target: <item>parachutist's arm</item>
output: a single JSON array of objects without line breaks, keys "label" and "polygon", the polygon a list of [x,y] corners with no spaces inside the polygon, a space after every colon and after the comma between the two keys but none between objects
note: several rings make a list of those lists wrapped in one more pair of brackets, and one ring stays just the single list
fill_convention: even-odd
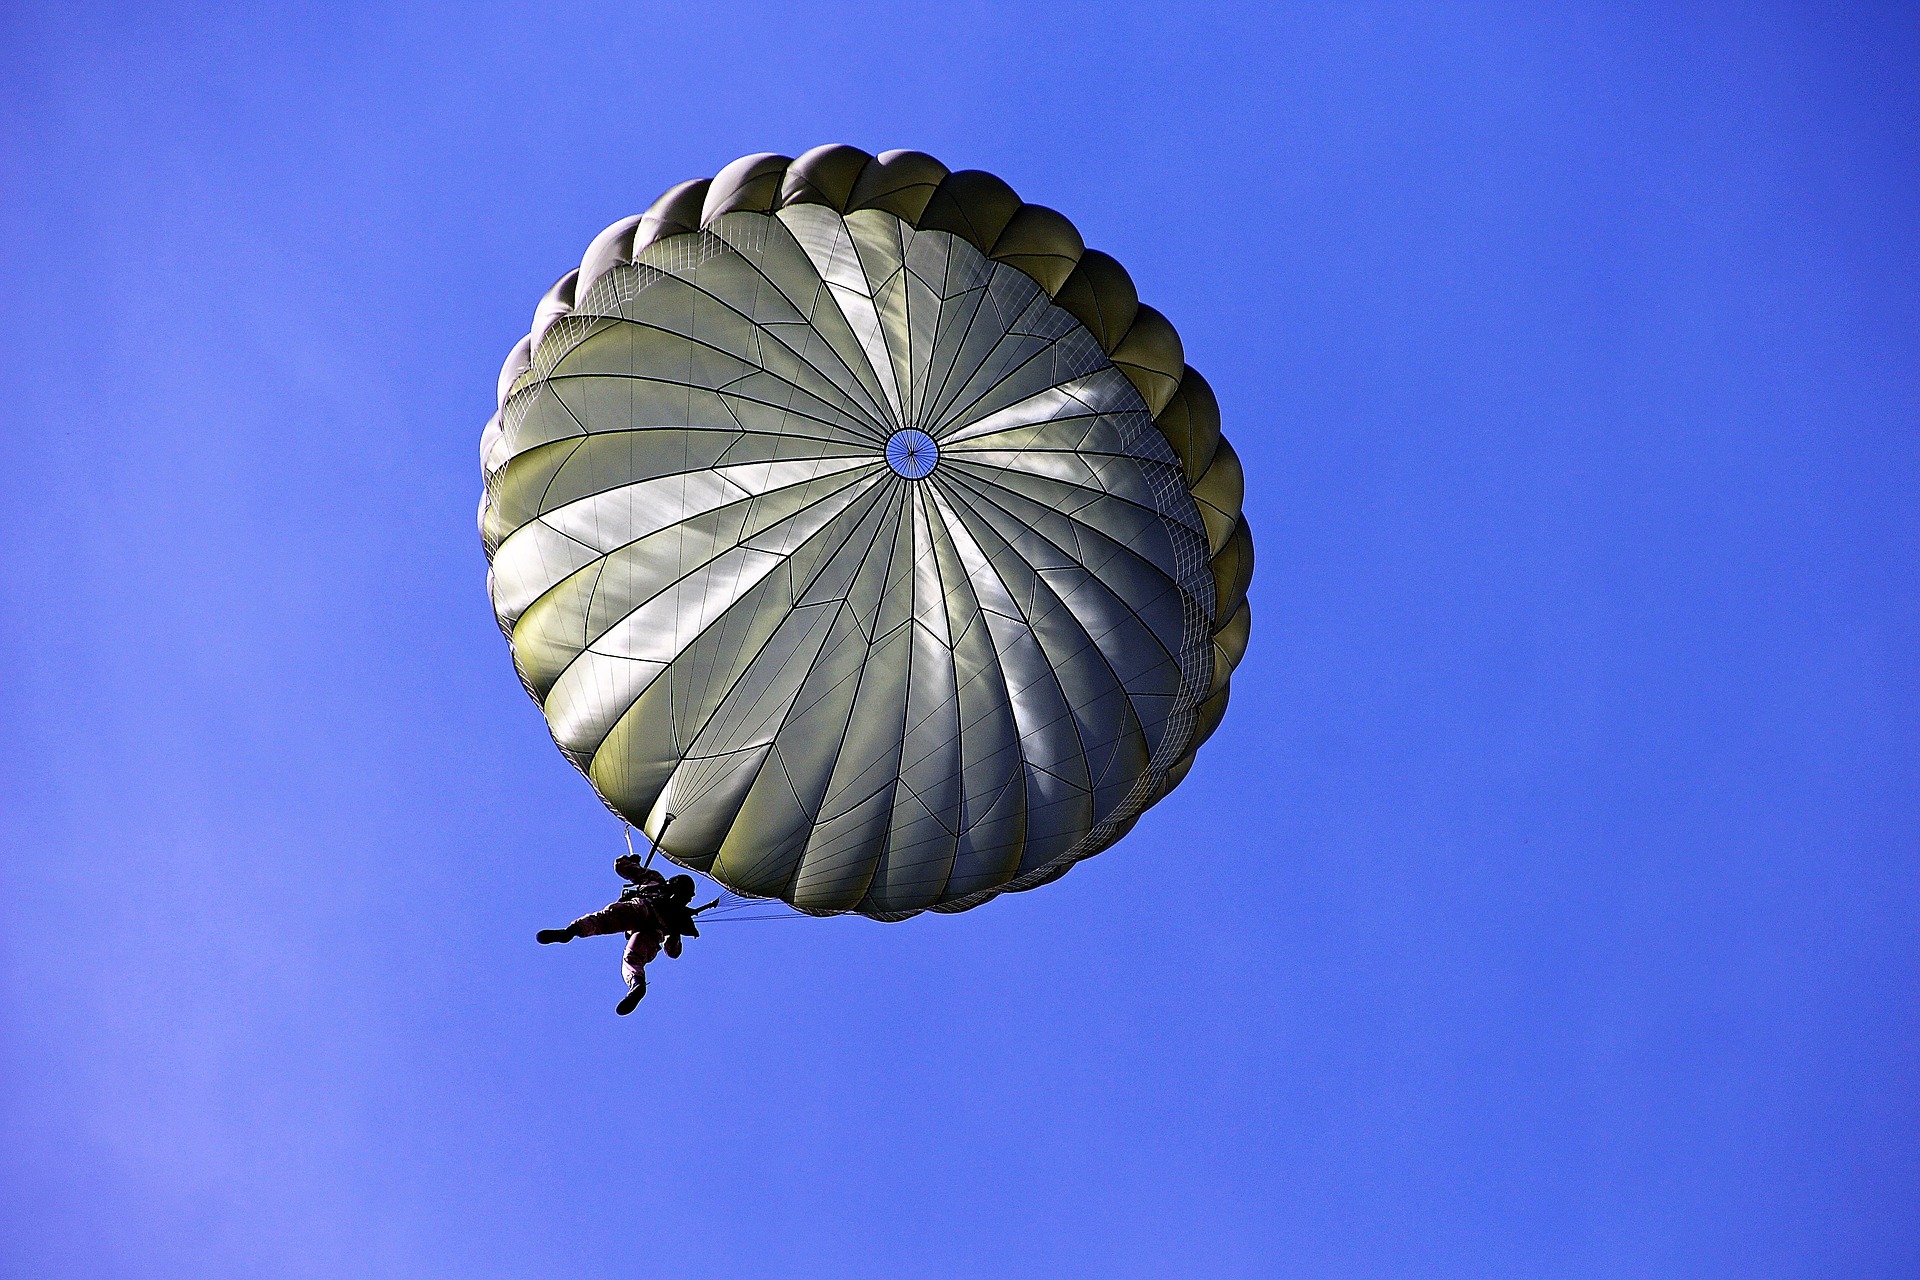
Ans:
[{"label": "parachutist's arm", "polygon": [[716,898],[709,903],[696,907],[690,909],[690,913],[695,915],[715,907],[722,901],[718,898]]}]

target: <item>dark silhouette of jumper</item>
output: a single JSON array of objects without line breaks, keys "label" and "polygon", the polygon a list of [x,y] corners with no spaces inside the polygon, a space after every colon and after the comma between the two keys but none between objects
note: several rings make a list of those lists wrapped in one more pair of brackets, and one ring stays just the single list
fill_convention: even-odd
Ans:
[{"label": "dark silhouette of jumper", "polygon": [[536,937],[541,944],[564,943],[576,938],[624,933],[627,939],[622,969],[629,991],[617,1006],[617,1014],[628,1015],[646,994],[645,967],[664,949],[671,959],[682,954],[683,937],[699,937],[694,917],[715,904],[694,908],[689,905],[696,887],[691,876],[677,875],[670,880],[643,865],[640,857],[628,852],[615,860],[614,870],[630,883],[617,900],[598,910],[579,917],[562,929],[540,930]]}]

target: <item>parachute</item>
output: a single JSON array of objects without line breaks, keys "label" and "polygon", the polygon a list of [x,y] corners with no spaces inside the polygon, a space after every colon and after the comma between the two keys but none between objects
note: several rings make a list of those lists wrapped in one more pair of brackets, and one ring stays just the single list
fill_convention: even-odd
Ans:
[{"label": "parachute", "polygon": [[1240,510],[1244,478],[1206,381],[1187,365],[1173,325],[1139,299],[1125,270],[1052,209],[1024,203],[1004,181],[908,150],[869,154],[836,144],[800,156],[750,155],[607,228],[545,296],[498,378],[498,410],[483,432],[481,524],[493,606],[521,678],[560,748],[617,816],[657,837],[663,854],[744,896],[782,900],[804,912],[899,920],[923,911],[955,912],[1048,882],[1118,840],[1183,778],[1221,718],[1248,637],[1252,539]]}]

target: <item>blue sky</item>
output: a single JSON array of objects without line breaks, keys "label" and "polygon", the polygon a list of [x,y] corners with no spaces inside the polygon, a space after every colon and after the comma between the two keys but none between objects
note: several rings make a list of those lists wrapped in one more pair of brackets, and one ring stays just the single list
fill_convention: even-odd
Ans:
[{"label": "blue sky", "polygon": [[[11,6],[0,18],[0,294],[8,449],[0,526],[0,1272],[25,1277],[621,1276],[1908,1277],[1920,1265],[1920,840],[1920,25],[1907,7],[1840,6],[763,6]],[[1185,785],[1118,847],[1042,891],[892,927],[845,919],[716,927],[660,972],[640,1016],[616,1020],[617,946],[539,950],[531,934],[605,898],[619,830],[550,743],[490,617],[473,514],[496,370],[543,292],[602,226],[743,152],[912,147],[1002,175],[1124,261],[1220,394],[1259,548],[1254,634],[1228,719]]]}]

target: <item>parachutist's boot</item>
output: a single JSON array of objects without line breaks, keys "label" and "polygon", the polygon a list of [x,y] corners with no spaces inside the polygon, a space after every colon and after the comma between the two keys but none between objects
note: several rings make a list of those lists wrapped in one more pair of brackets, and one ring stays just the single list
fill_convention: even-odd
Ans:
[{"label": "parachutist's boot", "polygon": [[632,988],[616,1007],[617,1015],[624,1016],[630,1014],[644,997],[646,993],[646,987],[644,982]]},{"label": "parachutist's boot", "polygon": [[542,929],[537,934],[537,941],[542,944],[565,943],[573,940],[573,935],[570,929]]}]

